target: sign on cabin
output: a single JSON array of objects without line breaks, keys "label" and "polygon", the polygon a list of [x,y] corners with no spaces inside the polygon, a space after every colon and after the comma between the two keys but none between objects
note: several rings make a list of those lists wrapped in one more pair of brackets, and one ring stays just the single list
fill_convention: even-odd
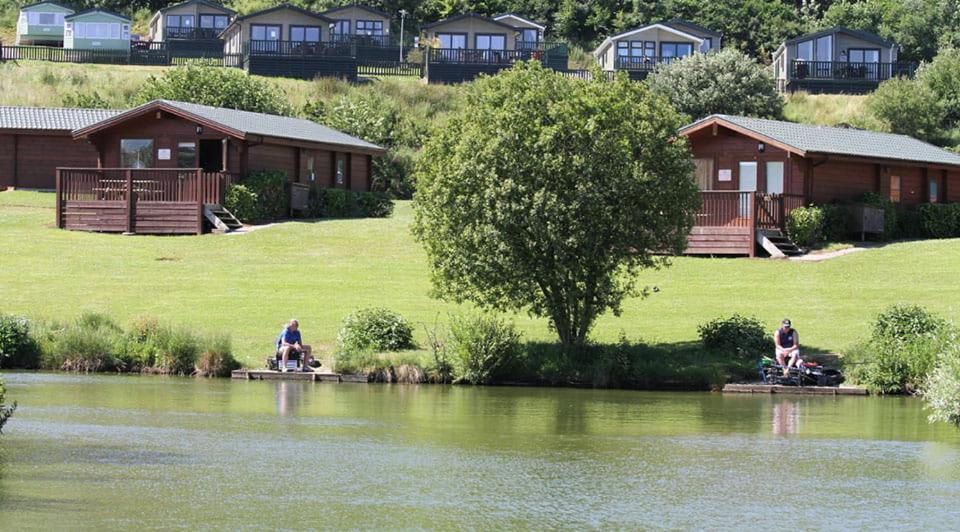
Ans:
[{"label": "sign on cabin", "polygon": [[171,156],[171,150],[169,149],[158,149],[158,160],[170,160]]},{"label": "sign on cabin", "polygon": [[718,173],[718,181],[732,181],[732,169],[720,169]]}]

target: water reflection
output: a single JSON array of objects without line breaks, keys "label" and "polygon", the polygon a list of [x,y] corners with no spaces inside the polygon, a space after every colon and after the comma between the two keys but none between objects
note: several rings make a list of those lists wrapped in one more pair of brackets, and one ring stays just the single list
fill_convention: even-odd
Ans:
[{"label": "water reflection", "polygon": [[302,383],[286,381],[276,381],[275,393],[277,410],[277,414],[281,416],[291,416],[296,415],[303,406],[306,398],[306,394]]},{"label": "water reflection", "polygon": [[772,416],[772,426],[773,434],[778,436],[800,434],[800,418],[801,406],[798,401],[784,400],[773,405]]}]

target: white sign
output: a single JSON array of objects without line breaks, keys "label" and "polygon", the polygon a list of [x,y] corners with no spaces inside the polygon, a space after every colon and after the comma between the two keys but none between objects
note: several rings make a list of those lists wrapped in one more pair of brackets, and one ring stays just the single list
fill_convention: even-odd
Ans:
[{"label": "white sign", "polygon": [[732,181],[732,169],[720,169],[718,173],[718,181]]},{"label": "white sign", "polygon": [[158,153],[157,156],[158,160],[170,160],[171,156],[171,149],[158,149]]}]

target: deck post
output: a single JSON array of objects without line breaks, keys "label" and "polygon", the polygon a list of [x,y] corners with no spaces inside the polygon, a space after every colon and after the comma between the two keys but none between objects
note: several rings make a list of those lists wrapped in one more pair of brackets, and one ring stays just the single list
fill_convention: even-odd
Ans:
[{"label": "deck post", "polygon": [[198,202],[197,217],[197,228],[196,235],[202,235],[203,233],[204,210],[204,206],[203,202]]},{"label": "deck post", "polygon": [[125,171],[125,178],[126,184],[125,188],[126,198],[126,233],[130,234],[134,234],[134,220],[135,216],[134,209],[132,170],[128,168]]},{"label": "deck post", "polygon": [[62,186],[62,180],[61,169],[57,168],[55,172],[55,188],[56,204],[55,208],[56,224],[57,228],[63,229],[64,225],[63,214],[63,202],[62,195],[63,191]]},{"label": "deck post", "polygon": [[201,205],[205,202],[206,198],[206,184],[203,178],[202,169],[198,168],[195,174],[195,186],[194,188],[197,200]]},{"label": "deck post", "polygon": [[749,252],[749,258],[755,258],[756,239],[756,192],[748,192],[749,198],[749,233],[750,237]]},{"label": "deck post", "polygon": [[786,223],[785,198],[782,194],[778,196],[779,220],[779,228],[782,232],[786,230]]}]

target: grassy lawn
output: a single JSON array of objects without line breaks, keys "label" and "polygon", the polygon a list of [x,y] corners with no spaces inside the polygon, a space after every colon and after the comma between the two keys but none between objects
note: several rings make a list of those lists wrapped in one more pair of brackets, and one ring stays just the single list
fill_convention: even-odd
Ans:
[{"label": "grassy lawn", "polygon": [[[308,342],[332,346],[340,320],[350,312],[365,306],[388,306],[418,324],[417,339],[424,342],[423,325],[445,320],[457,307],[431,299],[424,255],[409,233],[411,205],[402,201],[391,219],[294,222],[267,227],[248,234],[174,237],[118,236],[61,231],[53,228],[52,194],[16,191],[0,194],[0,310],[46,319],[67,319],[87,310],[107,312],[123,322],[144,314],[207,332],[230,332],[239,358],[247,364],[259,364],[285,319],[301,318]],[[706,320],[735,312],[756,315],[773,328],[782,317],[791,316],[807,345],[831,351],[845,348],[866,332],[871,319],[882,307],[895,302],[916,302],[957,320],[960,289],[954,281],[960,256],[960,240],[897,243],[819,263],[800,263],[772,260],[679,258],[670,269],[643,273],[643,282],[661,289],[649,299],[627,301],[622,317],[603,316],[592,335],[596,341],[615,341],[620,331],[652,343],[677,343],[696,339],[696,326]],[[545,321],[523,315],[514,317],[528,339],[553,339]]]}]

